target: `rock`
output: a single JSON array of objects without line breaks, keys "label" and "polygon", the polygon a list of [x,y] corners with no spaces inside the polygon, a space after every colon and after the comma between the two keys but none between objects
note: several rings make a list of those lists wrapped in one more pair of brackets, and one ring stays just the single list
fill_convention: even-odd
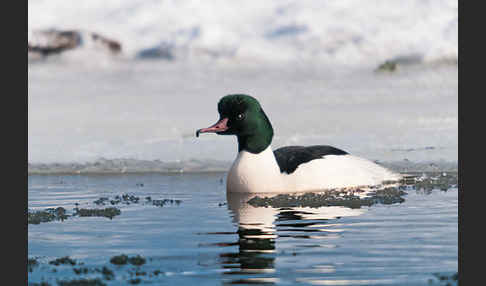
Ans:
[{"label": "rock", "polygon": [[94,32],[86,32],[78,30],[62,30],[50,29],[48,30],[38,30],[32,32],[32,37],[29,41],[28,46],[28,51],[29,57],[36,58],[43,58],[50,55],[57,54],[84,46],[89,43],[95,47],[99,47],[108,51],[113,54],[121,53],[122,47],[118,41],[113,40]]}]

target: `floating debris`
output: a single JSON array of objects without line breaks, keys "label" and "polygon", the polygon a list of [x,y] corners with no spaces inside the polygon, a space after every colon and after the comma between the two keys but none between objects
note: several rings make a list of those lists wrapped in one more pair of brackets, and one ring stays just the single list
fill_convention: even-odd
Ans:
[{"label": "floating debris", "polygon": [[60,286],[104,286],[108,285],[104,283],[98,278],[94,279],[85,279],[71,280],[59,281],[56,283]]},{"label": "floating debris", "polygon": [[[120,195],[116,195],[113,200],[105,197],[100,198],[93,203],[100,205],[104,205],[109,202],[111,205],[124,204],[128,205],[133,204],[141,203],[140,197],[128,194],[124,194]],[[178,205],[183,201],[175,199],[161,199],[159,200],[153,199],[148,195],[145,199],[145,204],[148,204],[156,206],[162,207],[168,204],[174,205]]]},{"label": "floating debris", "polygon": [[451,188],[455,188],[458,187],[458,172],[440,172],[436,173],[422,173],[419,177],[417,173],[414,181],[413,186],[417,191],[423,190],[427,193],[430,193],[433,189],[438,189],[442,191],[446,191]]},{"label": "floating debris", "polygon": [[385,189],[368,192],[366,197],[357,195],[366,191],[360,189],[352,190],[332,190],[322,193],[307,193],[300,195],[282,194],[272,197],[263,197],[256,196],[248,201],[249,204],[255,207],[268,207],[268,206],[276,208],[289,207],[311,207],[316,208],[326,206],[343,206],[351,208],[359,208],[363,206],[370,206],[378,203],[387,204],[401,203],[406,200],[402,197],[407,193],[396,188],[385,188]]},{"label": "floating debris", "polygon": [[112,257],[110,260],[111,263],[117,265],[123,265],[127,264],[128,260],[128,256],[123,254],[121,255]]},{"label": "floating debris", "polygon": [[447,274],[433,273],[434,277],[438,280],[429,279],[428,283],[431,284],[439,283],[439,285],[443,285],[448,286],[457,285],[458,279],[458,272],[451,274]]},{"label": "floating debris", "polygon": [[81,209],[75,208],[76,213],[72,216],[89,217],[106,217],[110,219],[111,219],[116,216],[121,214],[121,212],[118,208],[112,207],[107,207],[109,208],[99,209]]},{"label": "floating debris", "polygon": [[[39,224],[44,222],[57,221],[63,221],[71,216],[88,217],[106,217],[111,219],[116,216],[121,214],[121,210],[115,207],[99,208],[79,208],[80,204],[77,202],[73,205],[77,206],[73,209],[74,213],[72,215],[68,215],[66,210],[62,207],[54,208],[49,208],[44,210],[32,211],[28,211],[28,224]],[[123,204],[128,205],[142,203],[142,200],[138,196],[127,194],[120,195],[116,195],[113,199],[106,197],[102,197],[92,202],[98,206],[104,206],[108,204],[114,205]],[[150,196],[146,196],[143,204],[147,204],[160,207],[170,204],[171,205],[180,205],[183,200],[173,199],[167,199],[153,200]]]},{"label": "floating debris", "polygon": [[53,265],[58,266],[62,264],[62,265],[66,265],[68,264],[73,266],[76,265],[76,261],[67,256],[59,258],[58,258],[49,262],[49,264]]},{"label": "floating debris", "polygon": [[130,279],[128,282],[131,284],[139,284],[141,283],[141,279],[139,278],[133,278],[135,279]]},{"label": "floating debris", "polygon": [[155,206],[163,207],[164,205],[169,204],[174,204],[179,205],[182,201],[180,200],[168,199],[165,199],[161,200],[152,200],[152,204]]},{"label": "floating debris", "polygon": [[128,263],[132,265],[138,266],[142,265],[146,263],[146,259],[143,257],[139,255],[138,255],[131,257],[126,256],[128,255],[123,254],[121,255],[115,256],[110,259],[110,261],[112,264],[119,265],[124,265]]},{"label": "floating debris", "polygon": [[28,266],[28,272],[32,272],[34,268],[38,266],[39,264],[37,260],[38,259],[33,258],[29,258],[28,261],[27,268]]},{"label": "floating debris", "polygon": [[73,271],[76,272],[74,273],[78,275],[90,273],[90,269],[85,267],[81,267],[79,268],[73,268]]},{"label": "floating debris", "polygon": [[121,203],[124,204],[128,205],[132,203],[138,203],[140,199],[139,197],[133,195],[125,194],[115,196],[113,200],[110,200],[111,205],[116,205]]},{"label": "floating debris", "polygon": [[101,271],[102,274],[104,279],[107,280],[113,280],[115,276],[113,271],[108,268],[105,266],[104,265]]},{"label": "floating debris", "polygon": [[128,262],[133,265],[138,266],[142,265],[146,263],[146,259],[139,255],[136,255],[138,256],[128,258]]},{"label": "floating debris", "polygon": [[107,197],[103,197],[93,202],[97,205],[105,205],[105,201],[106,203],[109,199]]},{"label": "floating debris", "polygon": [[[101,267],[76,267],[85,264],[82,262],[78,262],[68,256],[57,258],[48,262],[49,265],[59,266],[62,265],[72,266],[72,269],[75,274],[81,276],[76,279],[70,280],[56,281],[58,285],[77,286],[82,285],[93,286],[106,285],[107,281],[114,281],[116,276],[114,271],[105,265]],[[122,275],[120,278],[126,282],[122,284],[133,284],[133,280],[137,284],[143,280],[136,282],[137,276],[144,277],[154,277],[165,273],[159,270],[156,270],[148,272],[140,267],[146,264],[148,259],[140,255],[129,256],[124,254],[114,256],[108,261],[112,264],[121,266],[130,264],[136,267],[129,268],[119,268],[120,271],[126,271],[127,275]],[[38,267],[41,263],[35,258],[28,258],[28,271],[31,272],[34,267]],[[35,285],[42,286],[51,285],[47,282],[42,281],[40,282],[29,282],[30,286]],[[58,272],[55,268],[50,270],[52,272]],[[99,275],[99,277],[93,277],[93,275]]]},{"label": "floating debris", "polygon": [[66,211],[63,207],[59,207],[57,208],[50,208],[40,211],[28,212],[28,224],[39,224],[45,222],[55,221],[58,220],[62,221],[68,218],[68,215],[66,215]]},{"label": "floating debris", "polygon": [[404,190],[414,189],[419,192],[423,192],[428,195],[434,190],[446,191],[452,188],[458,187],[458,172],[430,172],[428,173],[416,173],[406,174],[400,185],[396,187],[389,187],[382,189],[371,190],[366,191],[359,188],[355,189],[331,190],[320,193],[307,193],[298,195],[286,194],[282,194],[272,197],[264,197],[256,196],[248,201],[249,204],[256,207],[272,207],[276,208],[287,207],[312,207],[335,206],[343,206],[353,208],[359,208],[362,206],[370,206],[376,204],[388,204],[401,203],[406,200],[402,197],[407,194]]},{"label": "floating debris", "polygon": [[43,281],[39,283],[30,283],[27,285],[32,286],[50,286],[52,285],[47,282]]}]

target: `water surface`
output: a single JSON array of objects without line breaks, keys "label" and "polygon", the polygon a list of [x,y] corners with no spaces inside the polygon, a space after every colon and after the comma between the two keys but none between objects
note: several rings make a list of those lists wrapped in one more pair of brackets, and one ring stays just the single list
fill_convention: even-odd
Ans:
[{"label": "water surface", "polygon": [[[129,194],[140,198],[139,203],[117,204],[122,213],[110,219],[103,217],[69,217],[65,220],[28,225],[28,255],[40,263],[28,274],[30,283],[45,281],[55,286],[56,282],[85,278],[99,278],[108,285],[125,285],[129,282],[174,285],[267,284],[284,285],[429,285],[429,280],[440,285],[434,273],[451,275],[457,272],[458,200],[458,189],[423,191],[408,188],[404,203],[388,205],[379,204],[357,209],[342,207],[297,207],[289,208],[253,207],[247,203],[249,197],[226,195],[224,173],[196,174],[48,175],[30,175],[28,179],[28,206],[30,211],[63,206],[71,215],[74,208],[104,208],[112,205],[97,205],[93,202],[102,197],[112,199],[118,195]],[[123,254],[133,257],[139,254],[147,260],[142,266],[126,265],[118,266],[109,262],[111,257]],[[65,265],[55,266],[47,262],[66,255],[78,262],[77,266]],[[146,197],[152,200],[163,199],[181,200],[179,204],[167,204],[162,207],[153,205]],[[104,266],[114,272],[114,279],[107,280],[97,271]],[[77,275],[72,268],[90,268],[87,274]]]}]

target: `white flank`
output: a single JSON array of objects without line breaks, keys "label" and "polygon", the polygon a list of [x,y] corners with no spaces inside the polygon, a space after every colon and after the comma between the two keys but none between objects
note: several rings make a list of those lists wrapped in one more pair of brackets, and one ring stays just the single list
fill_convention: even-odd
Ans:
[{"label": "white flank", "polygon": [[398,181],[402,176],[374,163],[365,159],[351,155],[327,155],[321,159],[317,159],[301,164],[292,174],[281,173],[270,145],[266,150],[258,154],[254,154],[244,151],[239,153],[228,174],[227,183],[227,192],[252,193],[293,193],[315,191],[321,191],[330,189],[372,186],[380,185],[385,181]]}]

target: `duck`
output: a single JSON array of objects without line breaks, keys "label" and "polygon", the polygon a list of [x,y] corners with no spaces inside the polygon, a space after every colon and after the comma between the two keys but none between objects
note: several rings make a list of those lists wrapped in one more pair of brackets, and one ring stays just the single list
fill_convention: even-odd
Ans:
[{"label": "duck", "polygon": [[217,106],[219,119],[216,123],[206,128],[196,130],[196,137],[203,133],[214,133],[218,135],[233,135],[237,137],[238,153],[227,174],[226,181],[226,192],[249,194],[254,193],[293,193],[320,192],[335,189],[374,187],[388,183],[397,182],[402,179],[401,175],[365,158],[352,155],[345,151],[328,145],[296,146],[286,146],[273,150],[271,145],[274,133],[272,125],[258,100],[248,94],[229,94],[220,99]]}]

